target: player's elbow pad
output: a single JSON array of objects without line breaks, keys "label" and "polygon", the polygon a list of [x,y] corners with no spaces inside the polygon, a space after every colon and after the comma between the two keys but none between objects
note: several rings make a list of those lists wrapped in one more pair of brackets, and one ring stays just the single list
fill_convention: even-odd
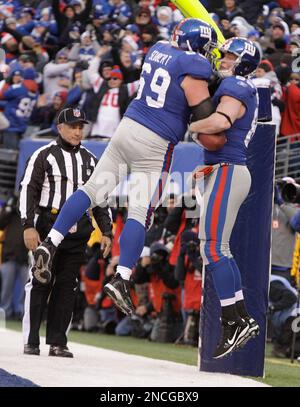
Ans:
[{"label": "player's elbow pad", "polygon": [[215,108],[212,99],[209,97],[197,105],[191,107],[192,114],[191,118],[191,122],[193,122],[204,119],[208,117],[215,112]]}]

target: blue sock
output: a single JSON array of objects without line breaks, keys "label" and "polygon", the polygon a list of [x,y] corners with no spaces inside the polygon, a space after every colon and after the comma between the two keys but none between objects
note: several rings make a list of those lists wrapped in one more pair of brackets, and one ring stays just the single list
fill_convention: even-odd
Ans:
[{"label": "blue sock", "polygon": [[128,219],[125,224],[124,228],[120,237],[120,256],[119,265],[131,269],[135,266],[142,252],[144,246],[145,238],[145,227],[139,222],[133,219]]},{"label": "blue sock", "polygon": [[84,214],[91,204],[90,198],[88,196],[83,190],[78,190],[74,193],[73,193],[65,203],[56,220],[53,226],[53,228],[64,236],[67,234],[70,229]]},{"label": "blue sock", "polygon": [[239,268],[234,258],[230,258],[230,263],[234,274],[235,286],[235,292],[242,290],[242,287],[241,276]]},{"label": "blue sock", "polygon": [[230,263],[230,259],[228,257],[224,257],[216,263],[211,263],[207,266],[206,266],[208,270],[212,272],[213,279],[215,288],[219,297],[220,301],[225,300],[232,300],[231,303],[235,303],[235,283],[234,274]]}]

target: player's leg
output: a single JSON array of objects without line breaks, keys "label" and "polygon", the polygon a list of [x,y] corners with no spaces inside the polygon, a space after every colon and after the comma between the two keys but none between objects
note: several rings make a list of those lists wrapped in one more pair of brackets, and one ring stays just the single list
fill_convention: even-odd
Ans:
[{"label": "player's leg", "polygon": [[[248,195],[247,190],[249,184],[249,191],[251,184],[251,176],[246,166],[235,166],[232,178],[232,185],[228,201],[228,206],[226,220],[226,225],[224,226],[223,239],[223,245],[225,245],[224,254],[230,256],[230,264],[233,271],[235,283],[235,302],[237,311],[240,317],[249,324],[248,336],[239,341],[237,345],[240,346],[244,345],[250,337],[256,337],[259,333],[259,327],[255,320],[250,316],[246,308],[242,287],[241,274],[238,266],[230,251],[229,242],[233,227],[234,226],[239,209],[242,203]],[[240,191],[241,179],[245,186],[244,194]]]},{"label": "player's leg", "polygon": [[257,336],[259,333],[259,327],[255,320],[248,313],[245,302],[242,286],[241,274],[237,263],[230,252],[229,243],[231,234],[236,218],[239,209],[243,198],[238,191],[241,184],[241,178],[246,185],[249,184],[249,190],[251,185],[251,177],[247,167],[241,166],[235,166],[235,170],[232,179],[232,186],[228,202],[228,210],[227,221],[223,235],[223,240],[228,248],[227,252],[230,258],[230,264],[233,271],[235,283],[235,302],[237,311],[241,318],[245,320],[250,326],[247,339],[242,341],[239,341],[238,346],[245,345],[248,339]]},{"label": "player's leg", "polygon": [[[249,192],[251,180],[248,172],[239,171],[237,166],[230,165],[221,167],[217,170],[207,177],[204,198],[204,212],[201,217],[200,228],[201,250],[208,272],[212,273],[214,284],[220,300],[223,333],[214,357],[218,358],[224,356],[233,350],[238,342],[248,331],[249,327],[240,317],[236,307],[235,292],[236,288],[234,271],[231,265],[231,254],[229,245],[229,241],[239,208]],[[238,188],[236,182],[237,177],[239,180]]]},{"label": "player's leg", "polygon": [[139,258],[144,246],[145,234],[146,230],[151,226],[153,214],[161,199],[167,181],[172,159],[173,151],[173,145],[172,145],[151,131],[137,123],[130,121],[130,130],[127,135],[126,147],[125,147],[127,156],[130,157],[130,171],[131,173],[129,191],[129,204],[128,217],[120,238],[120,258],[115,279],[105,286],[106,293],[111,296],[119,307],[126,313],[126,309],[130,312],[132,308],[129,292],[129,281],[132,270]]},{"label": "player's leg", "polygon": [[120,125],[115,135],[106,149],[98,163],[92,175],[86,184],[74,193],[64,204],[52,228],[44,242],[38,247],[34,254],[35,261],[33,275],[35,272],[50,278],[51,262],[57,248],[73,225],[75,225],[89,208],[103,203],[119,182],[121,176],[126,175],[126,162],[120,150],[118,141],[120,137],[120,133],[124,138],[124,126]]}]

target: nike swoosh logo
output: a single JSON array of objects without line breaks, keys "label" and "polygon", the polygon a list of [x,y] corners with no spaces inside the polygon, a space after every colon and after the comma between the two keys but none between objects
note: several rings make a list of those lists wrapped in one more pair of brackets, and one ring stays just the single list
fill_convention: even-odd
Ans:
[{"label": "nike swoosh logo", "polygon": [[228,341],[229,345],[232,345],[234,342],[237,335],[237,329],[232,339],[230,340],[229,338]]}]

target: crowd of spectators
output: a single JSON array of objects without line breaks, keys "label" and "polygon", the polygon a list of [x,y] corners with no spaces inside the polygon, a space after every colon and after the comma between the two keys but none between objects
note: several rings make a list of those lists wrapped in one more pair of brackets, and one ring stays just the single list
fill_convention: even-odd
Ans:
[{"label": "crowd of spectators", "polygon": [[[1,0],[0,5],[0,43],[6,54],[5,64],[1,64],[0,99],[0,117],[1,145],[5,148],[18,149],[20,139],[39,131],[44,135],[55,136],[57,132],[55,124],[56,113],[63,106],[80,106],[86,113],[91,124],[86,130],[86,136],[108,140],[112,135],[131,99],[135,95],[144,57],[150,47],[158,40],[168,40],[176,23],[183,17],[170,1],[162,0],[53,0],[34,1],[28,0]],[[277,126],[277,133],[286,136],[300,133],[299,103],[300,99],[299,85],[300,81],[300,9],[297,1],[289,0],[266,1],[262,0],[206,0],[202,2],[208,9],[226,38],[238,35],[252,39],[261,50],[262,62],[257,72],[257,78],[262,78],[271,86],[273,120]]]},{"label": "crowd of spectators", "polygon": [[[91,124],[85,129],[86,137],[102,140],[111,138],[128,105],[137,92],[139,78],[144,58],[150,47],[158,40],[168,40],[174,27],[183,17],[169,0],[41,0],[0,0],[0,44],[6,54],[6,59],[0,66],[0,147],[18,150],[20,140],[35,133],[41,136],[57,137],[55,118],[62,107],[82,107]],[[80,288],[72,328],[150,338],[155,341],[177,342],[197,345],[198,338],[202,261],[199,253],[198,220],[187,216],[178,196],[169,195],[167,207],[161,207],[156,211],[154,224],[148,232],[145,247],[132,279],[132,292],[136,308],[135,318],[123,318],[109,299],[102,294],[102,288],[115,272],[119,254],[118,241],[126,216],[126,208],[116,207],[114,211],[115,231],[113,252],[109,260],[104,260],[99,249],[99,239],[91,240],[86,264],[82,266]],[[300,135],[300,8],[297,0],[202,0],[226,38],[237,36],[247,37],[256,43],[262,53],[262,61],[255,75],[257,80],[264,80],[271,88],[273,121],[276,125],[278,136]],[[9,293],[2,287],[2,307],[5,302],[9,318],[15,314],[19,318],[22,313],[19,300],[14,311],[12,301],[12,288],[10,279]],[[4,259],[4,263],[9,261],[23,266],[26,262],[22,257],[19,261],[14,254],[12,258]]]}]

